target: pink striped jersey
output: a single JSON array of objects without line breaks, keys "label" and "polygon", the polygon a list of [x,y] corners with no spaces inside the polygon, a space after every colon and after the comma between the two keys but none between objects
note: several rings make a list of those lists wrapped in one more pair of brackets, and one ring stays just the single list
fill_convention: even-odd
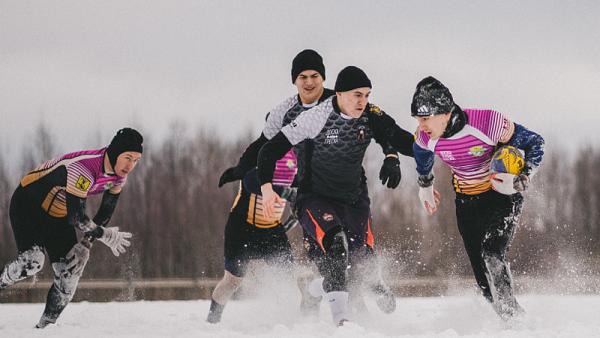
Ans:
[{"label": "pink striped jersey", "polygon": [[67,192],[80,198],[85,198],[89,195],[99,194],[107,190],[116,193],[120,192],[121,188],[125,183],[126,178],[104,172],[104,157],[106,148],[95,150],[88,150],[70,153],[45,162],[22,178],[20,185],[33,193],[42,197],[41,206],[43,210],[53,217],[63,217],[67,216],[66,197]]},{"label": "pink striped jersey", "polygon": [[290,187],[293,182],[295,176],[297,172],[297,159],[293,149],[285,154],[282,158],[277,161],[274,173],[273,178],[272,184],[281,186],[286,187]]},{"label": "pink striped jersey", "polygon": [[456,192],[471,195],[482,193],[491,189],[490,172],[490,162],[496,146],[500,140],[507,140],[514,131],[514,124],[502,114],[493,110],[471,109],[463,109],[467,116],[467,123],[459,132],[448,138],[440,138],[433,141],[424,131],[418,131],[415,142],[419,146],[436,154],[451,168],[453,175],[453,184]]}]

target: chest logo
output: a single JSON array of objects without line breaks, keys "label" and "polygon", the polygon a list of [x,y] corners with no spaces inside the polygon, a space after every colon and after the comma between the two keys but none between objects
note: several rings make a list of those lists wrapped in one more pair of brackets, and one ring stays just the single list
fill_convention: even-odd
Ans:
[{"label": "chest logo", "polygon": [[469,149],[469,154],[473,156],[478,157],[482,156],[485,152],[485,147],[481,146],[474,146]]},{"label": "chest logo", "polygon": [[88,190],[91,183],[89,179],[82,175],[80,175],[76,183],[76,188],[82,191],[86,191]]},{"label": "chest logo", "polygon": [[288,159],[286,162],[286,167],[287,165],[288,169],[293,170],[295,166],[295,164],[293,160],[292,159]]},{"label": "chest logo", "polygon": [[440,151],[440,157],[445,161],[450,161],[455,160],[455,159],[451,151]]},{"label": "chest logo", "polygon": [[362,125],[358,127],[357,136],[357,140],[360,142],[364,142],[366,133],[366,127]]},{"label": "chest logo", "polygon": [[326,131],[325,138],[325,144],[334,144],[338,142],[339,140],[339,129],[335,128],[336,129],[329,129]]}]

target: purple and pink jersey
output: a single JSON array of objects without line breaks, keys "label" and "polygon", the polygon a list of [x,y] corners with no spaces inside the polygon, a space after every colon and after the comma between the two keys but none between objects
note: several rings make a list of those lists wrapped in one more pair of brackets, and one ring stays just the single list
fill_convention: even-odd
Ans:
[{"label": "purple and pink jersey", "polygon": [[[99,194],[107,190],[117,194],[125,183],[126,179],[115,175],[106,174],[103,167],[106,148],[96,150],[89,150],[70,153],[55,159],[47,161],[23,177],[20,183],[23,188],[29,187],[33,189],[43,186],[45,191],[37,193],[45,194],[41,206],[43,210],[53,217],[65,217],[67,213],[66,202],[66,192],[81,198],[85,198],[89,195]],[[36,185],[36,182],[45,182],[50,184]]]},{"label": "purple and pink jersey", "polygon": [[496,146],[500,140],[507,140],[514,131],[514,124],[499,112],[492,110],[470,109],[464,109],[468,119],[467,124],[456,134],[448,138],[440,138],[433,141],[424,131],[418,131],[415,143],[424,149],[432,152],[440,157],[442,161],[450,167],[453,173],[453,182],[456,192],[471,195],[482,193],[491,189],[490,172],[490,162]]}]

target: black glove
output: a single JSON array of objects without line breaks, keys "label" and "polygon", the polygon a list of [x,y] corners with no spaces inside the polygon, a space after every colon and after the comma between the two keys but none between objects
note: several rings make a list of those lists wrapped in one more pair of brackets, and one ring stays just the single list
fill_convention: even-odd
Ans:
[{"label": "black glove", "polygon": [[524,174],[518,174],[520,175],[516,175],[513,181],[513,186],[516,191],[521,192],[525,191],[528,187],[530,182],[530,179],[528,175]]},{"label": "black glove", "polygon": [[398,157],[389,156],[391,157],[386,157],[380,170],[379,176],[384,186],[387,181],[387,187],[392,189],[397,187],[400,183],[401,177],[400,163]]},{"label": "black glove", "polygon": [[238,166],[237,166],[226,169],[225,171],[224,171],[219,180],[218,186],[219,188],[223,186],[224,184],[238,180],[242,179],[246,173],[243,169]]}]

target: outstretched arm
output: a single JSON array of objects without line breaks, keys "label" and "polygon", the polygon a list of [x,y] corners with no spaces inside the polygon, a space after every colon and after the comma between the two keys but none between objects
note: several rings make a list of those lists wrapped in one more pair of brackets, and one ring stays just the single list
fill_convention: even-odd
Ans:
[{"label": "outstretched arm", "polygon": [[430,215],[436,212],[440,201],[440,194],[433,187],[434,177],[432,172],[434,161],[434,154],[433,152],[423,148],[415,142],[413,146],[418,176],[417,182],[419,186],[419,198],[423,207]]},{"label": "outstretched arm", "polygon": [[90,219],[85,213],[86,205],[86,199],[78,197],[72,194],[67,192],[66,195],[67,217],[67,221],[69,225],[77,228],[85,232],[90,231],[96,228],[97,224]]},{"label": "outstretched arm", "polygon": [[220,187],[227,183],[235,181],[243,178],[247,172],[253,169],[257,164],[257,157],[260,150],[263,145],[268,141],[263,132],[259,137],[249,145],[239,159],[238,163],[236,166],[226,169],[220,177],[218,186]]},{"label": "outstretched arm", "polygon": [[384,147],[384,145],[388,144],[403,155],[412,157],[414,156],[413,149],[414,138],[413,134],[399,127],[391,116],[382,111],[377,114],[373,113],[369,115],[370,122],[374,132],[374,137],[378,143]]},{"label": "outstretched arm", "polygon": [[104,192],[102,199],[101,204],[97,213],[93,220],[95,224],[103,226],[107,225],[111,218],[113,214],[117,204],[120,193],[113,194],[108,190]]}]

